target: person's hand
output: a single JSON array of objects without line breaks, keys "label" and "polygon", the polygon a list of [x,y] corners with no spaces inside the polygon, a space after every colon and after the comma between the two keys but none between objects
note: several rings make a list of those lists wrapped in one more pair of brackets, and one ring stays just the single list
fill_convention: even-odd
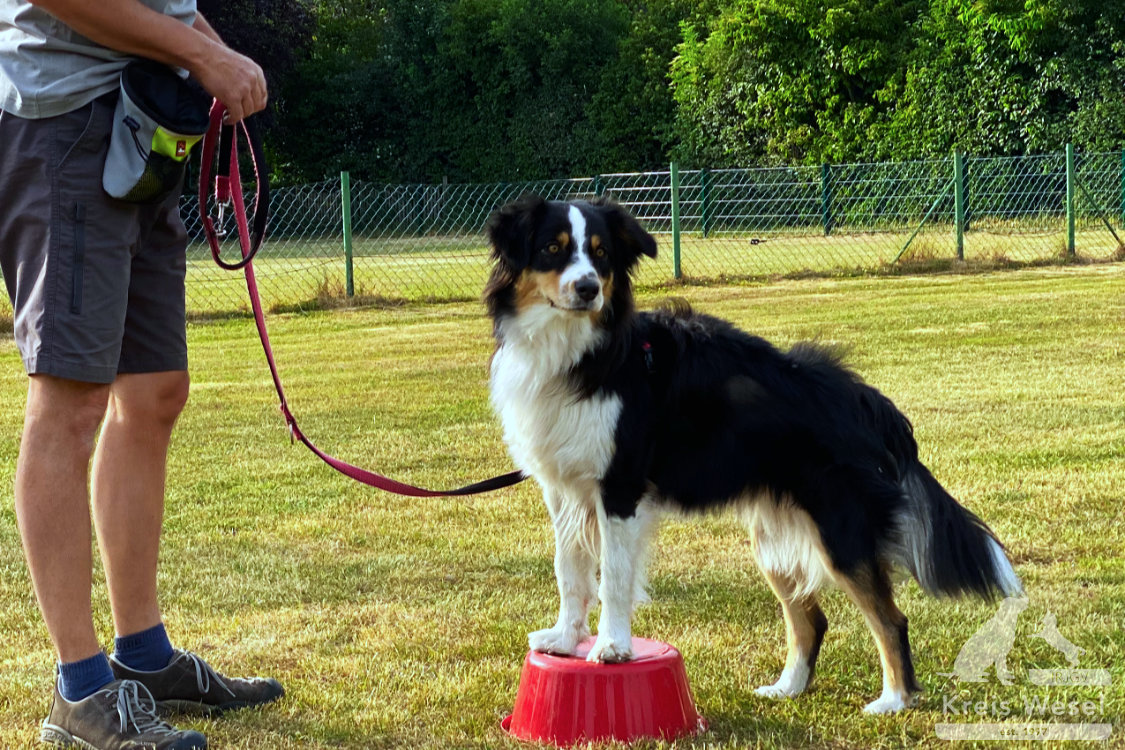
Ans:
[{"label": "person's hand", "polygon": [[234,51],[223,44],[211,44],[210,54],[204,62],[189,71],[206,91],[225,105],[228,111],[227,122],[233,124],[248,116],[264,109],[268,101],[268,92],[265,77],[259,65],[249,58]]}]

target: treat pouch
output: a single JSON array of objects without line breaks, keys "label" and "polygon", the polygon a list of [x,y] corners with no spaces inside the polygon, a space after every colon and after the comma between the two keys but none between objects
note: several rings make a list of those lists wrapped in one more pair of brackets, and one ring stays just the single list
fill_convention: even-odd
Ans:
[{"label": "treat pouch", "polygon": [[120,94],[115,111],[110,144],[103,173],[103,187],[110,196],[130,202],[152,202],[161,200],[180,187],[191,149],[208,130],[211,98],[194,82],[183,78],[172,68],[152,61],[142,60],[129,63],[121,72]]}]

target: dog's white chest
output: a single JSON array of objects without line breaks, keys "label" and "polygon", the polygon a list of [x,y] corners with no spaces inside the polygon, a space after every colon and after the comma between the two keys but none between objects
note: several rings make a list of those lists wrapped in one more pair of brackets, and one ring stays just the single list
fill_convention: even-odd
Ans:
[{"label": "dog's white chest", "polygon": [[600,479],[607,470],[614,453],[614,437],[621,408],[620,397],[598,395],[580,400],[566,382],[565,372],[550,366],[526,347],[504,343],[493,358],[491,373],[491,393],[493,405],[502,420],[505,441],[517,466],[543,482],[554,484],[582,479]]}]

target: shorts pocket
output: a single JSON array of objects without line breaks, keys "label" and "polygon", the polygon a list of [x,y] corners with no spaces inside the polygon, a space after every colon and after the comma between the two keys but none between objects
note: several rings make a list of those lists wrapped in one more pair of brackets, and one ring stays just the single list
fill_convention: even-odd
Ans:
[{"label": "shorts pocket", "polygon": [[72,282],[70,308],[70,312],[76,315],[81,313],[82,309],[86,234],[86,207],[81,203],[75,203],[73,209],[74,235],[72,262]]},{"label": "shorts pocket", "polygon": [[96,123],[100,100],[96,100],[73,112],[57,116],[55,136],[57,153],[60,154],[55,168],[60,168],[73,156],[88,150],[96,150],[99,141]]}]

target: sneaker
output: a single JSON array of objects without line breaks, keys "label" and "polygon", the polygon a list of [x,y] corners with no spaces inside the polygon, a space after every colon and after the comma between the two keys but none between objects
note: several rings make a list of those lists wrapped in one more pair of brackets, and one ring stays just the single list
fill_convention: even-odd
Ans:
[{"label": "sneaker", "polygon": [[116,677],[139,682],[149,690],[160,708],[166,711],[207,715],[270,703],[284,696],[284,690],[277,680],[270,678],[231,678],[223,676],[197,655],[188,651],[175,650],[172,659],[164,669],[152,672],[133,670],[110,656],[111,666]]},{"label": "sneaker", "polygon": [[156,712],[156,704],[150,692],[141,684],[128,680],[116,680],[81,701],[71,702],[62,697],[56,685],[49,715],[43,722],[40,738],[42,742],[65,747],[78,747],[84,750],[205,750],[207,746],[206,738],[198,732],[179,730],[159,717]]}]

